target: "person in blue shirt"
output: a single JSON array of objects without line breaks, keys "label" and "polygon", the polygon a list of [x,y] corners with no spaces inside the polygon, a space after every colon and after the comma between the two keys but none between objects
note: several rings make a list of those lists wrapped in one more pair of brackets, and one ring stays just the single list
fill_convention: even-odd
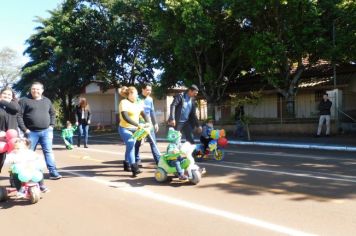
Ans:
[{"label": "person in blue shirt", "polygon": [[[152,97],[150,96],[152,92],[152,86],[149,84],[145,84],[142,88],[142,93],[139,97],[139,101],[137,101],[143,103],[144,112],[149,119],[153,126],[153,130],[152,128],[149,136],[147,136],[147,141],[149,142],[151,149],[152,154],[156,164],[158,164],[160,156],[160,152],[157,147],[156,138],[154,134],[158,132],[159,128],[156,118],[154,106]],[[140,166],[142,166],[141,161],[139,154],[140,146],[141,146],[142,140],[135,142],[135,156],[136,162]]]},{"label": "person in blue shirt", "polygon": [[170,115],[168,121],[169,125],[175,128],[175,130],[180,131],[185,135],[186,140],[193,144],[194,144],[193,129],[197,128],[198,133],[201,133],[202,129],[199,124],[198,119],[196,113],[196,109],[195,98],[198,94],[199,90],[196,85],[191,85],[186,92],[177,94],[174,98],[170,106]]}]

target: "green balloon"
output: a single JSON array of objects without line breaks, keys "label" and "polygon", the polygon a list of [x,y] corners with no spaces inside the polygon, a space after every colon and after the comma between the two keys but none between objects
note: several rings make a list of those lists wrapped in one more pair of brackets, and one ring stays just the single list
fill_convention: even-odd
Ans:
[{"label": "green balloon", "polygon": [[32,175],[33,174],[28,171],[20,171],[22,172],[18,173],[18,177],[21,182],[25,183],[29,181],[30,179],[31,181]]},{"label": "green balloon", "polygon": [[32,180],[31,178],[32,182],[36,182],[36,183],[41,181],[43,179],[43,175],[42,172],[38,171],[36,171],[33,173]]}]

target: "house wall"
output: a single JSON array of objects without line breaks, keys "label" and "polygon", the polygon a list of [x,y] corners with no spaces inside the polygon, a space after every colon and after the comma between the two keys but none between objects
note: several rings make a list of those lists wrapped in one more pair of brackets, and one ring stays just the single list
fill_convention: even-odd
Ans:
[{"label": "house wall", "polygon": [[276,118],[278,117],[277,110],[277,96],[275,95],[264,95],[261,101],[257,106],[253,105],[245,105],[244,110],[245,110],[245,114],[256,118]]},{"label": "house wall", "polygon": [[115,124],[116,119],[114,111],[114,94],[99,93],[95,93],[93,94],[82,94],[81,96],[86,98],[90,106],[92,114],[91,123],[92,126],[96,126],[100,125],[101,126],[105,126]]},{"label": "house wall", "polygon": [[315,99],[315,95],[314,91],[312,91],[308,93],[301,93],[296,96],[296,101],[295,105],[296,115],[297,118],[308,118],[317,116],[318,111],[317,110],[317,105]]}]

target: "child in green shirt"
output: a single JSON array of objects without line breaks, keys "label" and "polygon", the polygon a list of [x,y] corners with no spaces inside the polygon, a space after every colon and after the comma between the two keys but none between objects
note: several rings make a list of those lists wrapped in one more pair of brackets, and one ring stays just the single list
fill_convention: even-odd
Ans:
[{"label": "child in green shirt", "polygon": [[71,150],[72,148],[73,150],[73,140],[74,132],[76,131],[77,127],[78,126],[75,126],[73,127],[70,121],[67,121],[66,124],[66,128],[62,130],[62,135],[61,135],[63,139],[67,149]]}]

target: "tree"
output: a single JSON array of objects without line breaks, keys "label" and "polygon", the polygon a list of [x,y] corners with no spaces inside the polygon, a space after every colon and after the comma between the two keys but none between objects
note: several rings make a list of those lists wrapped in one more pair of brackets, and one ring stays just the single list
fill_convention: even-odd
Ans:
[{"label": "tree", "polygon": [[0,83],[2,87],[6,87],[10,86],[18,79],[21,74],[21,65],[18,63],[19,59],[16,51],[13,50],[7,47],[5,47],[0,50]]},{"label": "tree", "polygon": [[[216,0],[197,0],[185,1],[172,0],[168,1],[145,1],[148,2],[154,2],[146,12],[151,34],[156,50],[153,54],[163,69],[163,73],[160,82],[162,87],[171,87],[177,84],[182,84],[189,85],[193,83],[197,83],[205,99],[212,105],[219,104],[226,96],[226,89],[230,83],[238,79],[242,70],[248,70],[249,66],[245,57],[244,50],[241,46],[242,34],[248,30],[248,27],[238,22],[231,16],[230,1]],[[209,112],[211,115],[212,111],[210,108]]]},{"label": "tree", "polygon": [[318,63],[319,60],[327,57],[329,50],[327,42],[329,38],[326,29],[322,27],[321,20],[321,16],[322,12],[319,3],[324,1],[294,0],[279,0],[273,1],[269,0],[257,1],[241,1],[235,1],[234,10],[234,14],[237,19],[245,19],[250,22],[250,26],[253,31],[249,41],[246,41],[245,47],[253,66],[257,73],[261,74],[287,101],[287,109],[290,114],[294,116],[294,105],[295,97],[302,73],[308,68]]}]

